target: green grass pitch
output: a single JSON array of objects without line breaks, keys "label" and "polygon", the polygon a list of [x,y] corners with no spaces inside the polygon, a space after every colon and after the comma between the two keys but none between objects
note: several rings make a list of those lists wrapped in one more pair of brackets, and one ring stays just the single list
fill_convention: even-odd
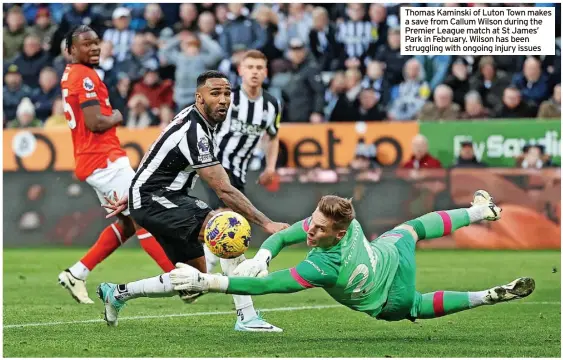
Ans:
[{"label": "green grass pitch", "polygon": [[[119,249],[90,275],[87,285],[95,305],[78,305],[57,283],[58,272],[78,260],[84,250],[70,249],[4,249],[4,357],[557,357],[561,356],[561,301],[560,252],[528,252],[418,251],[417,256],[417,286],[422,293],[437,290],[481,290],[497,284],[504,284],[520,276],[530,276],[536,279],[536,290],[529,298],[505,304],[479,308],[432,320],[404,321],[393,323],[378,321],[340,306],[325,308],[337,304],[319,288],[288,295],[272,295],[253,298],[256,308],[263,309],[266,320],[284,329],[282,334],[240,333],[233,330],[235,319],[231,297],[223,294],[208,294],[194,304],[186,305],[177,297],[161,299],[140,299],[131,301],[122,313],[118,328],[109,328],[101,321],[102,305],[95,295],[95,288],[100,281],[126,282],[159,274],[159,269],[141,249]],[[272,263],[272,270],[293,266],[304,257],[306,249],[286,249]]]}]

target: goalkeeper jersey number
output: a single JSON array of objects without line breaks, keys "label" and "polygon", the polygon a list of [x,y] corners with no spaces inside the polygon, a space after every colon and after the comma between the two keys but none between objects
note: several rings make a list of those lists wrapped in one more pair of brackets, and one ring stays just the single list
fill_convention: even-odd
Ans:
[{"label": "goalkeeper jersey number", "polygon": [[[321,287],[336,301],[352,309],[363,312],[375,317],[381,310],[387,299],[387,295],[399,263],[399,255],[395,246],[386,242],[375,241],[370,243],[366,238],[358,221],[354,219],[344,237],[338,244],[329,249],[313,248],[308,254],[307,258],[290,271],[293,278],[305,287]],[[307,232],[310,220],[310,219],[303,220],[303,232]]]}]

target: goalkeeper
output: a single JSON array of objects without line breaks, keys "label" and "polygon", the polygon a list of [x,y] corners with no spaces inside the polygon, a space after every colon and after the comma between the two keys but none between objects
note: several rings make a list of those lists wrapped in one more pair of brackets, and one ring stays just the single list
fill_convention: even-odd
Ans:
[{"label": "goalkeeper", "polygon": [[[169,274],[174,290],[185,290],[195,292],[219,292],[244,295],[257,295],[273,293],[291,293],[314,287],[321,287],[340,304],[382,320],[392,321],[434,318],[484,305],[489,305],[525,297],[533,292],[536,283],[530,278],[520,278],[508,284],[481,291],[470,292],[439,291],[423,294],[415,290],[415,246],[417,241],[441,237],[470,224],[484,220],[493,221],[500,219],[501,209],[495,205],[487,192],[480,190],[475,193],[471,208],[430,213],[405,223],[385,233],[372,242],[368,242],[357,220],[351,201],[335,196],[323,196],[312,216],[268,238],[254,257],[239,264],[235,271],[236,277],[201,273],[190,265],[181,264]],[[274,272],[268,275],[268,264],[284,247],[306,241],[311,248],[306,259],[293,268]]]}]

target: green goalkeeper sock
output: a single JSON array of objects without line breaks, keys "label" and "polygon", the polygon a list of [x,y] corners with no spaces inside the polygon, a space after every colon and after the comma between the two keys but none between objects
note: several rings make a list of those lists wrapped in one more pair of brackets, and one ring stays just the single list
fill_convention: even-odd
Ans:
[{"label": "green goalkeeper sock", "polygon": [[488,291],[470,292],[438,291],[436,292],[423,294],[420,302],[418,305],[418,311],[417,318],[422,319],[427,319],[439,317],[450,314],[480,306],[485,304],[484,298]]},{"label": "green goalkeeper sock", "polygon": [[455,209],[457,210],[440,211],[429,213],[418,218],[404,223],[411,226],[416,230],[419,240],[438,238],[447,235],[456,230],[462,227],[468,226],[471,222],[469,209]]}]

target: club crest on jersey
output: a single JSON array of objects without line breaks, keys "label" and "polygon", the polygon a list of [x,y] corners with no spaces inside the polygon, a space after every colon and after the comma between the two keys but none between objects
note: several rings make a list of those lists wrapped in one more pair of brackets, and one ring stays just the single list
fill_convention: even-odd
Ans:
[{"label": "club crest on jersey", "polygon": [[203,137],[198,141],[197,146],[199,151],[201,155],[208,154],[210,153],[210,145],[208,139],[205,137]]},{"label": "club crest on jersey", "polygon": [[90,91],[94,90],[94,84],[92,80],[88,77],[87,77],[83,79],[83,86],[86,91]]}]

